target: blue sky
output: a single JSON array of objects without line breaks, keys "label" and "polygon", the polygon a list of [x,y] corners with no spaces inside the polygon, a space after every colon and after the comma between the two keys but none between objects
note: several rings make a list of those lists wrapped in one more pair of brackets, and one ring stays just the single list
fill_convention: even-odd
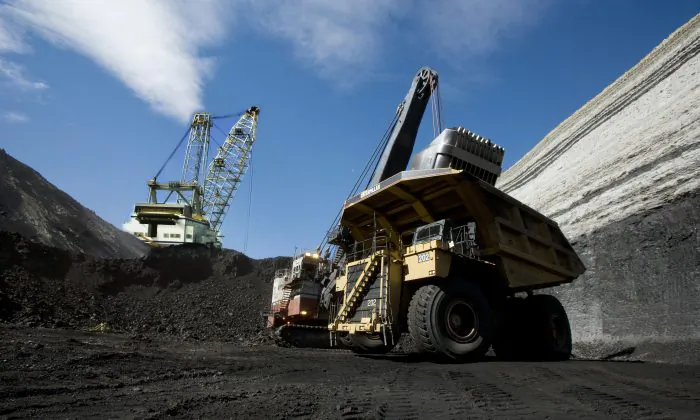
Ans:
[{"label": "blue sky", "polygon": [[[167,1],[7,0],[0,2],[0,148],[39,171],[44,177],[120,228],[136,202],[146,200],[146,181],[156,173],[184,132],[193,112],[205,110],[219,115],[237,112],[256,104],[261,110],[252,171],[247,173],[222,228],[226,247],[242,250],[248,230],[247,254],[255,258],[291,254],[295,247],[312,248],[319,243],[405,95],[418,68],[429,65],[440,74],[443,113],[446,126],[463,125],[505,147],[508,168],[559,123],[642,58],[674,30],[700,12],[699,0],[440,0],[270,1],[234,0]],[[415,146],[417,152],[433,138],[428,111]],[[184,147],[159,179],[179,179]],[[248,206],[252,179],[252,213],[248,221]],[[226,132],[235,120],[217,123]],[[214,129],[215,140],[221,142],[225,137]]]}]

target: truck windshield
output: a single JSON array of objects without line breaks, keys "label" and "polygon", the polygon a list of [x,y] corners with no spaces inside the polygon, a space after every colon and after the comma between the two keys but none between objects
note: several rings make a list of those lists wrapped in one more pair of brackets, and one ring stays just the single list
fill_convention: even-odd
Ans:
[{"label": "truck windshield", "polygon": [[420,243],[427,242],[433,240],[437,240],[442,239],[442,234],[444,225],[444,221],[439,221],[429,225],[423,226],[417,229],[414,235],[413,243],[414,245]]}]

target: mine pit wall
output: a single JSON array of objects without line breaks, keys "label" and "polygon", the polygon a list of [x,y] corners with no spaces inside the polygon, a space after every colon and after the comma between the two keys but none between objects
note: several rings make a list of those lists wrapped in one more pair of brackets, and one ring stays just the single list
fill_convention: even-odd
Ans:
[{"label": "mine pit wall", "polygon": [[550,291],[561,299],[570,314],[575,343],[575,352],[587,357],[602,357],[625,348],[637,348],[637,353],[647,353],[647,359],[686,362],[667,350],[659,350],[659,343],[685,343],[686,354],[700,353],[697,343],[700,337],[700,16],[696,16],[664,41],[639,63],[555,129],[499,179],[499,188],[557,221],[580,255],[588,271],[573,283]]}]

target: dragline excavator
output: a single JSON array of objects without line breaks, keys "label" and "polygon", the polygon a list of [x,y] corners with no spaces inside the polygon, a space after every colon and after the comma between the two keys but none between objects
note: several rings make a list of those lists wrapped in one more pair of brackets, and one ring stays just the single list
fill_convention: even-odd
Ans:
[{"label": "dragline excavator", "polygon": [[[195,113],[187,131],[158,172],[148,183],[148,202],[136,203],[128,221],[123,225],[123,229],[150,245],[156,247],[189,244],[196,244],[218,248],[222,247],[220,230],[227,212],[249,164],[254,144],[260,110],[256,105],[236,114],[221,116],[213,116],[209,113]],[[234,116],[239,117],[218,149],[214,158],[208,163],[212,127],[217,127],[213,120]],[[186,139],[187,145],[180,181],[160,182],[156,179]],[[164,200],[160,201],[158,195],[163,192],[167,194]],[[177,202],[170,202],[170,198],[176,198]]]},{"label": "dragline excavator", "polygon": [[[571,353],[571,330],[565,309],[554,296],[534,292],[574,281],[586,268],[555,222],[495,187],[505,152],[503,148],[463,127],[441,128],[441,121],[437,72],[423,67],[415,77],[406,98],[400,105],[390,129],[366,167],[367,172],[376,156],[381,155],[363,192],[356,191],[363,178],[362,174],[329,232],[317,249],[294,256],[291,268],[275,272],[271,310],[266,319],[280,343],[302,347],[346,347],[357,353],[386,353],[394,347],[402,333],[410,334],[416,351],[459,361],[483,356],[490,347],[502,358],[568,359]],[[435,139],[409,163],[423,115],[432,96]]]}]

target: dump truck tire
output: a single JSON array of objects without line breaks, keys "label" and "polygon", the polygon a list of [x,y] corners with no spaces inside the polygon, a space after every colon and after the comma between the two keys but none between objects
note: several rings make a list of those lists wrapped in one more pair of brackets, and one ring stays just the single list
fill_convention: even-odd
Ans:
[{"label": "dump truck tire", "polygon": [[391,351],[395,346],[396,340],[391,340],[391,338],[387,337],[388,344],[384,344],[383,336],[379,334],[374,335],[357,334],[348,336],[347,340],[352,342],[351,349],[354,353],[361,354],[385,354]]},{"label": "dump truck tire", "polygon": [[518,298],[512,298],[506,300],[499,311],[499,321],[493,343],[492,345],[497,357],[502,360],[512,361],[515,360],[524,360],[528,358],[528,354],[531,350],[525,347],[530,344],[530,340],[528,336],[531,325],[531,321],[528,317],[529,313],[527,308],[526,299]]},{"label": "dump truck tire", "polygon": [[497,332],[493,345],[497,358],[505,360],[542,361],[554,361],[567,360],[571,357],[572,347],[572,336],[568,317],[565,310],[557,298],[550,295],[534,295],[525,299],[513,299],[506,304],[507,317]]},{"label": "dump truck tire", "polygon": [[353,345],[353,341],[351,336],[347,333],[346,333],[342,335],[338,335],[337,339],[337,343],[338,347],[346,349],[352,349]]},{"label": "dump truck tire", "polygon": [[483,357],[490,347],[494,329],[491,307],[481,291],[476,284],[460,280],[453,280],[441,285],[428,285],[420,287],[413,296],[409,305],[408,316],[409,332],[414,342],[416,351],[444,357],[453,360],[462,360]]},{"label": "dump truck tire", "polygon": [[544,295],[534,295],[526,299],[526,306],[529,313],[527,317],[532,325],[527,329],[530,333],[530,358],[547,361],[558,361],[570,359],[572,351],[572,334],[569,319],[564,307],[555,296]]}]

